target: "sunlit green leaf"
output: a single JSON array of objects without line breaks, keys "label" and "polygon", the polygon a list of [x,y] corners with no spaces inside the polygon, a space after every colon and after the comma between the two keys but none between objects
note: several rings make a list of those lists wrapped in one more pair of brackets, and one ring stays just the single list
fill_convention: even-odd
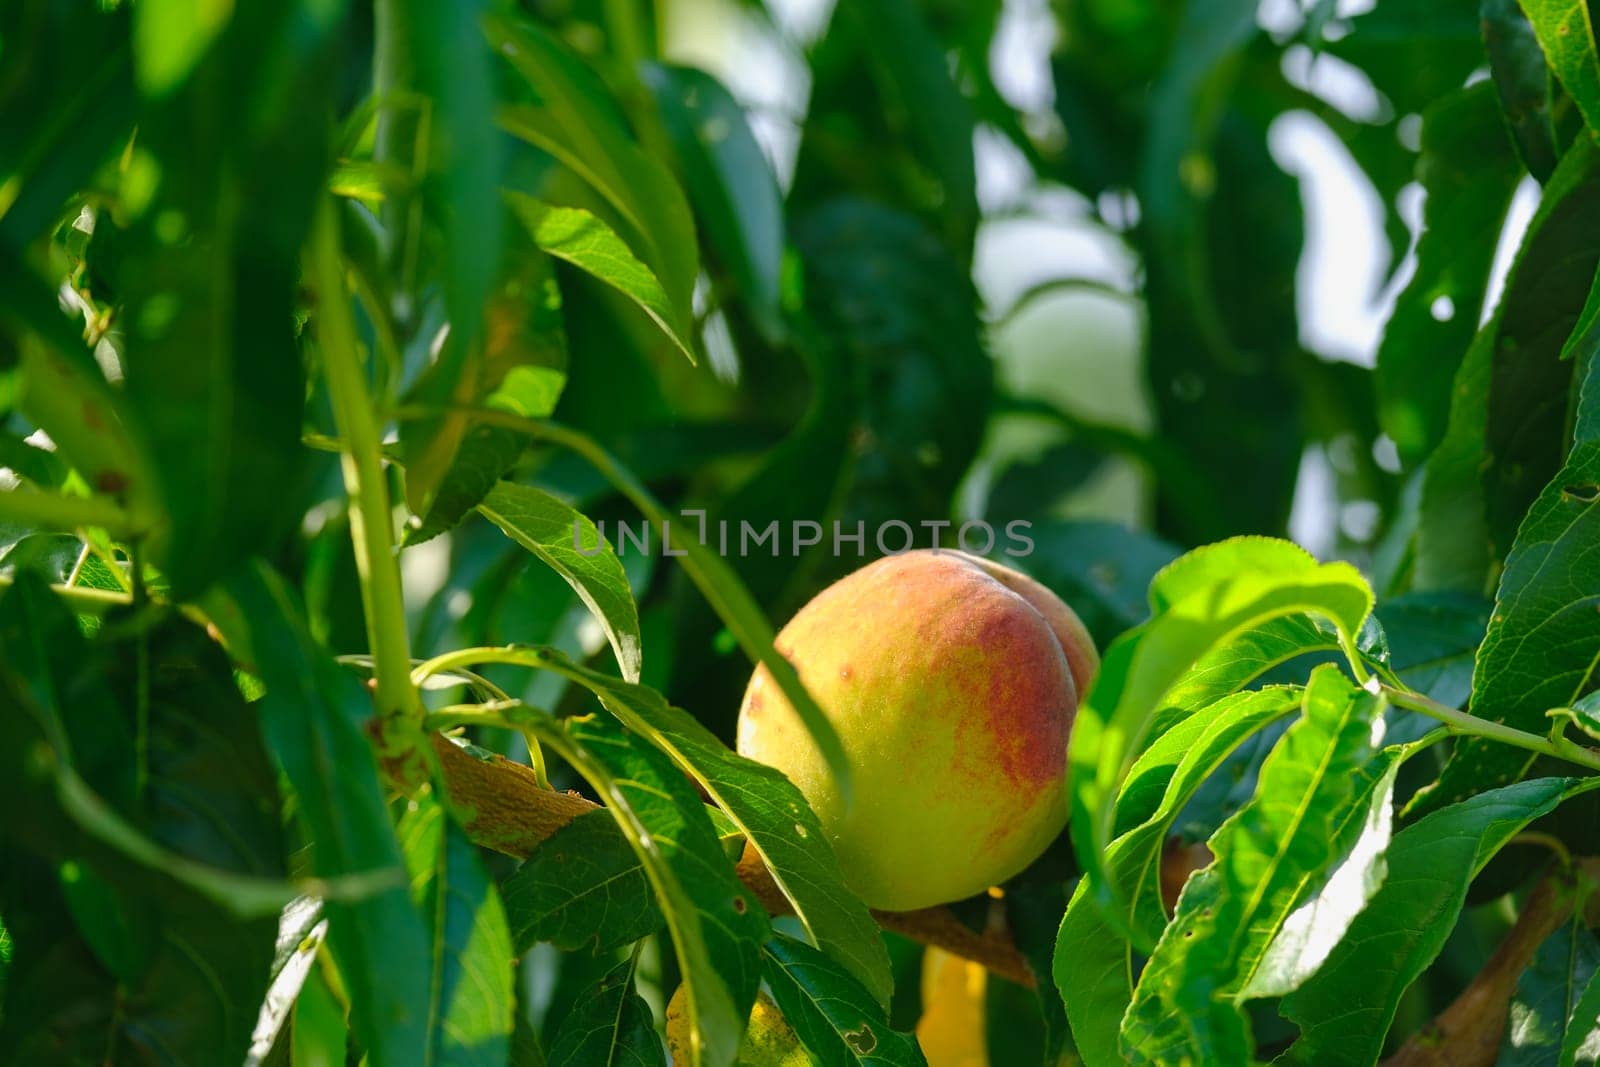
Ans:
[{"label": "sunlit green leaf", "polygon": [[639,675],[641,657],[638,615],[626,574],[609,541],[605,541],[591,521],[550,494],[533,487],[501,481],[479,506],[480,512],[513,539],[557,572],[574,590],[606,633],[624,677],[633,682]]}]

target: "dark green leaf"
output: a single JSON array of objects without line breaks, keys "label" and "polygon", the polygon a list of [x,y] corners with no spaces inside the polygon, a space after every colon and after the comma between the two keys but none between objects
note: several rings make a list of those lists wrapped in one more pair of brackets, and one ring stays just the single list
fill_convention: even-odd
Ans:
[{"label": "dark green leaf", "polygon": [[669,754],[684,771],[692,776],[747,837],[767,865],[812,941],[843,965],[882,1004],[887,1004],[891,988],[887,951],[866,907],[845,887],[839,865],[816,816],[798,789],[776,770],[736,755],[684,710],[674,707],[653,690],[581,668],[548,649],[541,656],[547,666],[596,693],[604,707],[635,732]]},{"label": "dark green leaf", "polygon": [[1481,0],[1480,11],[1485,46],[1501,109],[1523,163],[1534,177],[1542,182],[1547,179],[1555,168],[1559,152],[1552,114],[1552,85],[1544,53],[1531,25],[1514,0]]},{"label": "dark green leaf", "polygon": [[[0,842],[0,904],[13,945],[0,1038],[0,1058],[17,1063],[95,1062],[170,1058],[187,1062],[244,1057],[269,975],[277,922],[272,911],[242,917],[221,898],[190,888],[178,867],[278,880],[285,869],[276,786],[255,722],[234,684],[227,660],[205,633],[183,619],[149,620],[145,633],[106,626],[94,646],[85,643],[69,610],[35,578],[24,575],[0,603],[0,723],[5,805],[29,816],[8,822]],[[112,818],[118,835],[143,834],[166,868],[106,834]],[[146,676],[141,661],[146,654],[162,666]]]},{"label": "dark green leaf", "polygon": [[1388,877],[1316,974],[1282,1002],[1282,1011],[1300,1026],[1301,1036],[1288,1054],[1288,1063],[1319,1065],[1369,1065],[1376,1060],[1403,993],[1439,953],[1462,908],[1470,880],[1506,842],[1530,822],[1554,809],[1563,799],[1589,787],[1567,779],[1535,779],[1484,793],[1424,817],[1396,834],[1386,853]]},{"label": "dark green leaf", "polygon": [[1518,979],[1515,994],[1510,1004],[1508,1024],[1497,1067],[1541,1067],[1556,1064],[1568,1039],[1569,1021],[1577,1023],[1580,1031],[1589,1020],[1574,1019],[1574,1011],[1585,989],[1600,967],[1600,943],[1583,922],[1580,915],[1561,926],[1540,945],[1532,961]]},{"label": "dark green leaf", "polygon": [[8,119],[0,127],[0,255],[16,252],[55,221],[63,206],[100,162],[124,148],[138,112],[129,39],[129,8],[35,0],[8,4],[0,15],[0,39],[28,44],[8,49],[7,70],[0,96],[0,110]]},{"label": "dark green leaf", "polygon": [[1597,59],[1595,39],[1590,10],[1586,0],[1519,0],[1533,27],[1549,64],[1574,100],[1591,131],[1600,131],[1600,63]]},{"label": "dark green leaf", "polygon": [[781,1013],[819,1067],[862,1064],[881,1064],[896,1067],[913,1067],[927,1063],[914,1037],[890,1029],[883,1006],[846,970],[830,958],[807,944],[776,933],[764,948],[764,976]]},{"label": "dark green leaf", "polygon": [[477,1065],[503,1067],[509,1054],[514,1002],[512,945],[499,895],[486,873],[475,848],[441,803],[426,794],[412,798],[397,830],[411,881],[412,899],[430,924],[429,1035],[423,1062],[432,1065]]},{"label": "dark green leaf", "polygon": [[[1600,606],[1600,563],[1592,549],[1600,540],[1600,441],[1579,441],[1562,471],[1535,502],[1508,557],[1487,634],[1476,656],[1470,708],[1478,716],[1543,734],[1548,729],[1547,710],[1572,705],[1594,686],[1600,634],[1594,622]],[[1428,811],[1521,776],[1532,761],[1531,755],[1481,738],[1462,738],[1438,782],[1414,801],[1414,811]],[[1587,391],[1600,392],[1592,379]]]},{"label": "dark green leaf", "polygon": [[1479,597],[1452,593],[1413,593],[1382,602],[1375,611],[1390,638],[1390,667],[1408,687],[1448,706],[1459,707],[1466,703],[1471,691],[1474,658],[1489,621],[1490,604]]},{"label": "dark green leaf", "polygon": [[769,335],[775,335],[781,320],[781,269],[785,242],[782,197],[775,177],[750,129],[743,110],[716,78],[693,68],[650,64],[642,75],[653,93],[690,194],[717,258],[732,273],[744,301]]},{"label": "dark green leaf", "polygon": [[590,811],[572,820],[541,844],[503,884],[502,893],[515,949],[521,955],[539,941],[548,941],[565,951],[586,951],[597,955],[640,939],[662,926],[662,916],[651,895],[650,883],[635,854],[608,814]]},{"label": "dark green leaf", "polygon": [[550,1043],[549,1060],[557,1064],[603,1064],[609,1067],[651,1067],[667,1063],[662,1043],[655,1030],[650,1008],[633,988],[638,955],[634,954],[603,977],[599,983],[564,1019]]},{"label": "dark green leaf", "polygon": [[272,545],[294,522],[277,495],[262,487],[295,485],[304,453],[299,444],[306,385],[293,322],[301,251],[331,152],[322,118],[331,89],[330,55],[342,29],[343,5],[305,1],[239,9],[180,90],[147,110],[139,127],[139,145],[155,154],[162,177],[152,201],[118,238],[122,253],[108,273],[124,307],[126,391],[158,469],[170,524],[154,541],[154,559],[180,598],[196,594],[254,552]]},{"label": "dark green leaf", "polygon": [[235,656],[248,664],[267,686],[258,707],[267,743],[294,788],[310,842],[312,871],[323,876],[350,874],[393,875],[393,886],[357,902],[328,902],[329,943],[349,993],[355,1032],[372,1053],[394,1063],[419,1063],[428,1044],[428,930],[405,890],[405,871],[371,746],[363,727],[374,711],[370,698],[355,675],[333,663],[311,637],[280,578],[259,563],[236,574],[208,605],[208,611]]},{"label": "dark green leaf", "polygon": [[718,1064],[732,1061],[759,984],[759,946],[769,931],[765,914],[738,880],[691,785],[664,756],[605,717],[566,721],[564,725],[535,712],[523,721],[550,748],[572,765],[599,794],[645,869],[668,926],[687,990],[685,1001],[696,1063]]},{"label": "dark green leaf", "polygon": [[1425,190],[1423,232],[1417,244],[1417,269],[1397,300],[1376,356],[1380,422],[1409,466],[1422,460],[1444,436],[1455,373],[1477,327],[1500,226],[1520,174],[1490,87],[1481,83],[1438,100],[1424,113],[1417,173]]},{"label": "dark green leaf", "polygon": [[1559,1054],[1558,1067],[1590,1067],[1600,1060],[1600,979],[1592,975],[1571,1012]]}]

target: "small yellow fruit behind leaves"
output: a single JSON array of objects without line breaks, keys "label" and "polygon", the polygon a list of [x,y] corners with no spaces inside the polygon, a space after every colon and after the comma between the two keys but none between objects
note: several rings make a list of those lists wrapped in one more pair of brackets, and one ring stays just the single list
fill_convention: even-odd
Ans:
[{"label": "small yellow fruit behind leaves", "polygon": [[923,1014],[916,1027],[916,1035],[925,1053],[929,1067],[989,1067],[985,1029],[985,1005],[987,973],[981,965],[935,948],[929,948],[924,955],[922,978]]},{"label": "small yellow fruit behind leaves", "polygon": [[[738,1052],[735,1067],[809,1067],[811,1061],[796,1035],[772,1000],[764,992],[759,994]],[[680,985],[667,1005],[665,1030],[667,1049],[674,1067],[685,1067],[692,1062],[689,1051],[688,1019],[684,1007],[684,988]]]}]

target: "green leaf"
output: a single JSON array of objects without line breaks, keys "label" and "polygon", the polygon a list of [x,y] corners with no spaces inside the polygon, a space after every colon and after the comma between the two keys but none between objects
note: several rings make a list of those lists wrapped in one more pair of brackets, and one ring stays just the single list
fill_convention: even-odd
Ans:
[{"label": "green leaf", "polygon": [[[524,418],[545,418],[553,412],[566,383],[567,352],[559,292],[550,259],[534,249],[518,260],[489,298],[484,314],[487,328],[481,359],[476,361],[476,381],[455,383],[467,401]],[[415,523],[407,528],[404,543],[409,548],[453,527],[475,508],[517,461],[527,445],[524,435],[461,412],[443,418],[410,420],[401,426],[401,442],[409,457],[420,454],[428,465],[432,442],[438,435],[462,431],[449,465],[431,488],[431,498]],[[411,465],[407,468],[407,496],[429,489],[428,477],[413,477]]]},{"label": "green leaf", "polygon": [[1573,145],[1552,176],[1507,281],[1496,332],[1485,435],[1487,466],[1484,477],[1490,538],[1499,559],[1505,557],[1530,506],[1560,466],[1567,443],[1568,395],[1573,375],[1572,365],[1560,359],[1563,345],[1583,311],[1600,259],[1600,148],[1592,137],[1582,137]]},{"label": "green leaf", "polygon": [[[943,189],[939,207],[950,232],[951,242],[964,260],[970,248],[978,219],[976,171],[973,143],[975,122],[970,105],[953,76],[943,47],[917,5],[909,0],[882,0],[878,3],[847,5],[837,11],[836,18],[852,21],[866,46],[866,60],[876,67],[877,80],[891,89],[922,158]],[[880,47],[885,40],[895,42],[895,47]]]},{"label": "green leaf", "polygon": [[847,971],[828,956],[799,941],[776,933],[764,948],[764,976],[781,1013],[819,1066],[876,1064],[910,1067],[927,1063],[914,1037],[891,1029],[883,1006]]},{"label": "green leaf", "polygon": [[718,259],[733,275],[745,303],[769,336],[775,336],[781,321],[781,272],[785,241],[782,195],[767,159],[750,130],[744,111],[715,77],[695,68],[647,63],[641,76],[653,93],[691,199]]},{"label": "green leaf", "polygon": [[1376,377],[1380,421],[1408,465],[1421,462],[1445,435],[1454,375],[1477,327],[1500,228],[1520,173],[1490,86],[1482,83],[1441,98],[1424,112],[1417,172],[1425,191],[1423,229],[1416,248],[1417,269],[1397,299],[1378,350]]},{"label": "green leaf", "polygon": [[1331,665],[1317,669],[1305,691],[1302,718],[1289,729],[1264,764],[1254,798],[1210,838],[1215,863],[1188,880],[1175,911],[1142,974],[1122,1026],[1123,1051],[1135,1062],[1243,1062],[1249,1058],[1253,1043],[1240,1005],[1272,939],[1301,899],[1335,859],[1337,831],[1358,796],[1358,779],[1374,755],[1374,722],[1382,713],[1384,701],[1356,688]]},{"label": "green leaf", "polygon": [[732,1062],[759,984],[759,947],[769,931],[765,914],[738,880],[693,789],[666,757],[604,717],[567,721],[562,725],[537,712],[522,720],[544,743],[574,767],[598,793],[644,867],[666,920],[687,989],[686,1004],[696,1065]]},{"label": "green leaf", "polygon": [[440,802],[427,793],[412,798],[397,830],[411,881],[411,897],[430,925],[429,1033],[425,1064],[503,1067],[509,1054],[514,1003],[512,946],[501,901],[473,845]]},{"label": "green leaf", "polygon": [[1573,1016],[1582,995],[1600,967],[1600,942],[1583,921],[1581,906],[1576,915],[1545,939],[1517,981],[1516,990],[1509,1007],[1509,1019],[1497,1067],[1542,1067],[1558,1059],[1569,1037],[1569,1023],[1576,1022],[1579,1031],[1588,1020]]},{"label": "green leaf", "polygon": [[642,938],[662,926],[662,915],[651,894],[649,879],[634,852],[607,813],[598,811],[581,814],[545,840],[503,884],[501,890],[516,953],[521,956],[537,942],[548,941],[565,952],[586,951],[596,956]]},{"label": "green leaf", "polygon": [[626,243],[602,220],[582,208],[550,206],[522,193],[507,191],[505,198],[535,244],[550,255],[572,264],[629,298],[654,321],[673,344],[691,361],[695,361],[692,318],[684,316],[682,308],[674,305],[656,275],[634,255]]},{"label": "green leaf", "polygon": [[1595,36],[1587,0],[1519,0],[1533,26],[1548,63],[1577,105],[1591,131],[1600,132],[1600,63],[1597,59]]},{"label": "green leaf", "polygon": [[[12,946],[0,1040],[0,1059],[16,1063],[243,1059],[268,981],[277,924],[275,911],[230,910],[226,896],[197,891],[175,868],[180,865],[249,878],[281,880],[285,865],[276,782],[253,717],[238,693],[228,662],[206,633],[180,617],[145,617],[142,630],[117,617],[92,646],[85,642],[69,609],[36,578],[24,574],[0,604],[0,803],[29,817],[8,821],[0,837],[0,906]],[[120,820],[119,835],[139,835],[169,866],[165,867],[105,836],[108,817]],[[101,812],[95,823],[85,821],[89,801]],[[145,673],[146,655],[161,669]]]},{"label": "green leaf", "polygon": [[1578,701],[1570,708],[1553,709],[1548,713],[1551,718],[1563,718],[1592,738],[1600,741],[1600,689]]},{"label": "green leaf", "polygon": [[1146,593],[1151,578],[1180,554],[1179,549],[1163,540],[1113,522],[1073,522],[1069,523],[1035,523],[1030,533],[1035,543],[1034,552],[1017,560],[1017,564],[1068,602],[1102,645],[1148,618],[1149,608]]},{"label": "green leaf", "polygon": [[1153,619],[1113,642],[1104,657],[1099,675],[1077,712],[1069,751],[1073,792],[1073,838],[1099,904],[1108,905],[1116,898],[1105,859],[1115,820],[1115,799],[1156,717],[1167,704],[1167,695],[1199,658],[1238,634],[1284,614],[1313,613],[1330,620],[1351,647],[1372,607],[1372,593],[1355,568],[1343,563],[1320,564],[1293,544],[1262,538],[1238,538],[1191,552],[1160,572],[1150,586]]},{"label": "green leaf", "polygon": [[656,1032],[650,1008],[635,990],[634,983],[639,954],[635,954],[606,974],[563,1020],[550,1043],[549,1059],[556,1064],[604,1064],[610,1067],[665,1065],[666,1059],[660,1036]]},{"label": "green leaf", "polygon": [[[429,289],[440,290],[449,327],[445,344],[408,396],[429,405],[471,405],[485,392],[485,346],[495,340],[484,307],[501,262],[504,220],[496,198],[505,146],[494,125],[495,66],[479,25],[487,0],[467,0],[451,4],[399,3],[383,9],[374,71],[378,102],[374,148],[380,162],[422,178],[420,196],[390,202],[383,213],[389,270],[383,284],[397,290],[392,301],[403,340],[421,328],[419,306]],[[437,494],[454,467],[472,420],[459,410],[401,424],[401,444],[407,460],[405,494],[414,514],[430,515]]]},{"label": "green leaf", "polygon": [[373,714],[372,700],[354,675],[334,663],[309,634],[282,580],[261,563],[238,572],[207,602],[207,614],[223,634],[232,653],[261,679],[267,690],[257,705],[266,741],[296,793],[311,847],[311,868],[318,876],[394,874],[392,887],[355,902],[328,901],[329,943],[349,994],[354,1028],[363,1045],[386,1062],[419,1063],[428,1043],[429,959],[427,927],[406,893],[404,864],[387,808],[372,747],[362,727]]},{"label": "green leaf", "polygon": [[1451,590],[1470,595],[1483,595],[1490,555],[1484,488],[1481,476],[1493,337],[1493,320],[1475,336],[1457,369],[1450,396],[1450,410],[1443,437],[1428,459],[1423,474],[1416,548],[1415,585],[1420,591]]},{"label": "green leaf", "polygon": [[1537,181],[1546,181],[1554,169],[1559,155],[1554,121],[1551,77],[1534,29],[1514,0],[1480,0],[1480,15],[1491,74],[1500,100],[1500,108],[1524,164]]},{"label": "green leaf", "polygon": [[[684,194],[669,171],[635,144],[600,78],[552,36],[531,22],[492,14],[484,20],[489,41],[523,79],[535,98],[531,103],[502,106],[498,118],[503,129],[549,153],[589,185],[609,204],[627,230],[628,243],[664,287],[674,312],[673,321],[681,326],[693,321],[692,291],[700,269],[694,226]],[[678,329],[679,336],[692,336],[688,330]]]},{"label": "green leaf", "polygon": [[1560,1049],[1558,1067],[1576,1067],[1579,1063],[1588,1067],[1600,1060],[1600,977],[1591,976],[1571,1012]]},{"label": "green leaf", "polygon": [[23,329],[18,406],[34,424],[46,430],[62,456],[94,491],[120,497],[137,528],[150,529],[160,517],[160,488],[146,444],[125,413],[123,400],[112,390],[78,330],[59,312],[55,295],[30,270],[0,260],[9,283],[0,289],[0,322]]},{"label": "green leaf", "polygon": [[1403,993],[1435,958],[1456,923],[1472,878],[1509,839],[1533,820],[1553,810],[1562,800],[1600,784],[1600,780],[1545,779],[1526,781],[1484,793],[1423,817],[1396,834],[1386,853],[1388,877],[1316,974],[1282,1001],[1282,1012],[1300,1026],[1301,1037],[1286,1055],[1288,1063],[1326,1065],[1369,1065],[1377,1059]]},{"label": "green leaf", "polygon": [[778,771],[735,754],[683,709],[672,706],[653,689],[624,682],[575,665],[552,649],[538,651],[543,665],[592,690],[605,708],[633,731],[670,755],[705,791],[747,837],[767,865],[780,889],[794,906],[796,916],[815,945],[840,962],[884,1006],[892,989],[888,956],[877,927],[864,905],[845,887],[839,865],[816,816],[799,790]]},{"label": "green leaf", "polygon": [[1413,593],[1384,601],[1375,609],[1389,639],[1391,668],[1408,687],[1450,707],[1461,707],[1470,696],[1474,658],[1488,624],[1491,604],[1478,596],[1447,593]]},{"label": "green leaf", "polygon": [[233,12],[233,0],[153,0],[147,3],[142,1],[134,9],[133,39],[135,66],[139,88],[146,96],[159,97],[176,88],[189,74],[225,27]]},{"label": "green leaf", "polygon": [[1247,737],[1298,708],[1303,694],[1298,687],[1278,687],[1228,696],[1190,716],[1157,739],[1136,762],[1118,799],[1117,826],[1133,825],[1119,836],[1108,851],[1107,866],[1129,911],[1121,924],[1113,925],[1095,903],[1087,880],[1081,880],[1072,896],[1057,939],[1052,975],[1066,1006],[1078,1052],[1092,1067],[1122,1063],[1117,1026],[1133,996],[1134,951],[1122,929],[1139,929],[1146,944],[1154,944],[1168,918],[1160,894],[1159,869],[1168,828],[1196,789]]},{"label": "green leaf", "polygon": [[622,563],[591,521],[555,497],[536,488],[509,482],[500,482],[477,509],[504,532],[558,573],[574,590],[607,635],[623,676],[630,681],[638,680],[641,658],[638,611]]},{"label": "green leaf", "polygon": [[[150,205],[116,236],[120,251],[107,278],[120,299],[127,410],[135,413],[160,477],[169,524],[152,543],[152,560],[169,580],[175,598],[191,597],[293,528],[296,518],[283,506],[281,491],[297,484],[304,452],[299,443],[307,383],[294,328],[301,250],[329,163],[329,138],[308,133],[306,115],[320,115],[334,89],[330,56],[342,33],[343,5],[299,0],[293,3],[237,6],[222,36],[190,74],[182,89],[146,110],[139,124],[139,145],[154,154],[162,176]],[[108,212],[97,225],[113,224]]]},{"label": "green leaf", "polygon": [[0,135],[0,257],[17,252],[56,222],[63,208],[103,161],[126,148],[138,109],[129,39],[132,14],[127,6],[112,8],[96,4],[18,3],[7,4],[0,14],[0,39],[27,43],[28,47],[11,49],[4,88],[0,88],[0,112],[8,116]]},{"label": "green leaf", "polygon": [[[1470,709],[1480,717],[1540,733],[1547,731],[1547,709],[1571,706],[1595,684],[1596,663],[1600,661],[1600,630],[1593,624],[1600,605],[1600,566],[1592,547],[1600,541],[1600,441],[1584,441],[1575,446],[1567,464],[1531,508],[1506,563],[1488,632],[1476,656]],[[1415,800],[1409,811],[1430,811],[1483,789],[1517,779],[1532,763],[1531,753],[1469,736],[1458,741],[1438,782]]]},{"label": "green leaf", "polygon": [[1548,184],[1511,270],[1496,316],[1479,332],[1458,373],[1446,439],[1428,465],[1423,497],[1418,558],[1418,586],[1480,592],[1491,560],[1504,558],[1529,507],[1561,464],[1571,366],[1561,360],[1562,345],[1582,315],[1600,254],[1600,150],[1590,138],[1581,138],[1563,158]]}]

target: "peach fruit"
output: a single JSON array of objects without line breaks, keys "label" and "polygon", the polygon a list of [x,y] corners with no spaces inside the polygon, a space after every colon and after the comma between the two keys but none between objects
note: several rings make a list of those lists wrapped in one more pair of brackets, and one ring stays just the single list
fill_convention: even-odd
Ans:
[{"label": "peach fruit", "polygon": [[994,562],[951,550],[924,550],[880,559],[818,593],[780,632],[775,647],[789,660],[840,736],[853,775],[855,794],[849,809],[810,736],[765,669],[756,669],[743,699],[738,726],[738,752],[783,771],[810,801],[838,855],[847,884],[872,908],[901,911],[945,903],[984,891],[1023,870],[1062,831],[1067,818],[1066,755],[1069,732],[1078,702],[1098,666],[1098,656],[1084,626],[1072,609],[1037,581]]}]

